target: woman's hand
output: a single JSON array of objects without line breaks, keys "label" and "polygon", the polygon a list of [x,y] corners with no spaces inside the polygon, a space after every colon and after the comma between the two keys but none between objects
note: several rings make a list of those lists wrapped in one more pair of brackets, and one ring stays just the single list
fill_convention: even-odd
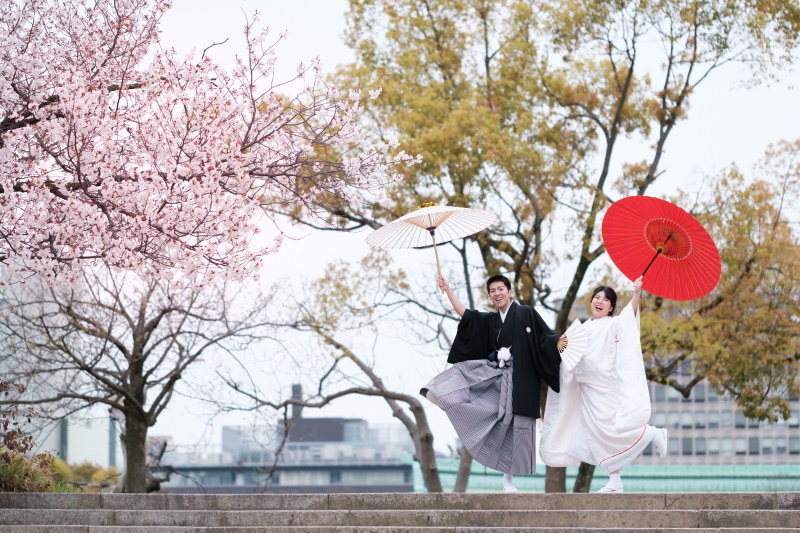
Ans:
[{"label": "woman's hand", "polygon": [[557,346],[559,353],[563,352],[566,348],[568,345],[568,340],[565,334],[561,335],[558,341]]},{"label": "woman's hand", "polygon": [[634,312],[634,316],[638,316],[638,310],[640,297],[642,286],[642,280],[643,276],[639,276],[634,282],[634,286],[633,295],[631,302],[632,307]]},{"label": "woman's hand", "polygon": [[438,287],[446,292],[451,291],[449,284],[446,279],[445,279],[441,276],[439,276],[438,279]]},{"label": "woman's hand", "polygon": [[640,295],[642,287],[643,280],[643,276],[638,277],[634,282],[634,294],[638,296]]}]

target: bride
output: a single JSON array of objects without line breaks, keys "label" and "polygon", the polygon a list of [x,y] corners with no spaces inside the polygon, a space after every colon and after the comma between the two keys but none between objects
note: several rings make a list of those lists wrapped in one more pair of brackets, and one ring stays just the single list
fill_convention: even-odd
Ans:
[{"label": "bride", "polygon": [[540,447],[540,456],[547,466],[575,466],[583,462],[602,467],[609,475],[610,481],[598,493],[623,493],[620,471],[642,453],[649,443],[653,441],[663,459],[667,453],[667,431],[646,424],[650,417],[650,400],[641,351],[638,310],[642,281],[640,276],[634,283],[633,296],[628,306],[617,316],[617,295],[612,287],[599,286],[593,291],[591,303],[592,318],[580,327],[588,329],[588,344],[582,357],[571,373],[561,366],[560,393],[549,391],[545,410]]}]

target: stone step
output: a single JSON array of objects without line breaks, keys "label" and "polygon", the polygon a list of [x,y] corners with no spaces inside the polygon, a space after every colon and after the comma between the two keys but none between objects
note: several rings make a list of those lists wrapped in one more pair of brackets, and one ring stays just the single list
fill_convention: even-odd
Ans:
[{"label": "stone step", "polygon": [[62,526],[133,526],[206,528],[295,526],[300,528],[341,526],[416,528],[428,527],[447,528],[471,527],[486,528],[499,527],[600,528],[800,528],[800,511],[794,510],[546,510],[531,511],[513,510],[435,510],[273,511],[216,511],[57,509],[7,509],[0,512],[0,526],[29,525],[49,526],[60,531]]},{"label": "stone step", "polygon": [[[188,527],[114,526],[59,526],[58,533],[642,533],[646,531],[656,533],[797,533],[799,529],[787,528],[620,528],[548,527],[394,527],[350,526],[322,526],[318,527],[296,526],[230,527]],[[53,526],[0,526],[0,533],[53,533]]]},{"label": "stone step", "polygon": [[216,510],[220,511],[247,510],[506,510],[701,510],[709,509],[754,510],[800,510],[800,493],[795,492],[771,493],[729,493],[611,494],[456,494],[452,493],[422,494],[407,493],[371,494],[290,495],[286,494],[232,495],[118,494],[0,493],[0,509],[84,509],[127,510]]}]

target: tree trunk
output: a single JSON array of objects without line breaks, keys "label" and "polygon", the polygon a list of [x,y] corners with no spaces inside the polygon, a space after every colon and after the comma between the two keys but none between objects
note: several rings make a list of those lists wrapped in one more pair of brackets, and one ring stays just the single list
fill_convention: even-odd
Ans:
[{"label": "tree trunk", "polygon": [[581,462],[574,486],[573,491],[575,493],[589,493],[591,483],[592,482],[595,465],[591,465],[583,462]]},{"label": "tree trunk", "polygon": [[460,462],[453,492],[466,492],[471,471],[471,468],[473,459],[470,453],[466,448],[462,446],[458,450],[460,457]]},{"label": "tree trunk", "polygon": [[551,467],[546,467],[545,480],[545,493],[566,493],[566,467]]},{"label": "tree trunk", "polygon": [[422,417],[416,416],[419,435],[419,449],[416,459],[420,465],[424,483],[429,492],[443,492],[437,465],[435,459],[435,455],[433,447],[433,436],[427,424],[426,418],[423,423],[420,423]]},{"label": "tree trunk", "polygon": [[[545,493],[566,493],[566,469],[563,467],[551,467],[547,466],[545,473]],[[546,407],[546,402],[549,386],[542,380],[540,392],[541,417],[543,421]]]},{"label": "tree trunk", "polygon": [[145,493],[147,488],[147,471],[146,442],[148,426],[138,410],[131,406],[126,412],[126,455],[125,490],[129,493]]}]

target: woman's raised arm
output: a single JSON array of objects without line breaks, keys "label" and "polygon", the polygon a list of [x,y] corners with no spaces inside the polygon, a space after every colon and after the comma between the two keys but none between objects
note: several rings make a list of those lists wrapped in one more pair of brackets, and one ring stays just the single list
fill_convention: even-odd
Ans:
[{"label": "woman's raised arm", "polygon": [[639,305],[640,296],[642,285],[642,275],[634,281],[634,285],[633,296],[630,304],[633,308],[634,316],[637,316]]}]

